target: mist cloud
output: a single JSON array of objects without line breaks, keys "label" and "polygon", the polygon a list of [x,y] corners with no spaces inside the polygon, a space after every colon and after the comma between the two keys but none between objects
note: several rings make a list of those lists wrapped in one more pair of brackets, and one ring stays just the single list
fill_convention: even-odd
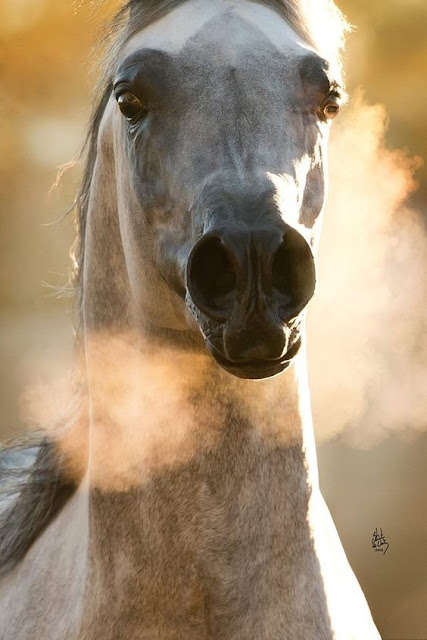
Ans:
[{"label": "mist cloud", "polygon": [[416,187],[414,173],[421,163],[419,159],[411,159],[406,152],[386,149],[385,142],[387,116],[383,106],[367,106],[360,91],[354,98],[333,131],[330,149],[330,189],[320,247],[317,291],[309,313],[309,369],[315,422],[318,439],[324,440],[341,434],[346,441],[358,447],[371,447],[395,431],[408,438],[427,428],[427,237],[421,213],[409,208],[404,203]]}]

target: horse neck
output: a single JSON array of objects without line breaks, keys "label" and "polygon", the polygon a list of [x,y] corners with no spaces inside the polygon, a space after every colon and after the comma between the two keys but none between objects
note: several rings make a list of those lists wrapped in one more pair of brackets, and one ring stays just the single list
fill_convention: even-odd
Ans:
[{"label": "horse neck", "polygon": [[236,461],[243,460],[248,470],[258,466],[268,472],[269,465],[277,464],[274,452],[279,452],[284,465],[289,460],[289,483],[282,486],[283,492],[299,490],[306,506],[306,497],[317,484],[317,468],[311,416],[305,353],[298,355],[293,365],[278,377],[262,381],[240,380],[226,373],[215,364],[209,356],[158,345],[148,352],[133,347],[127,338],[112,339],[109,335],[90,349],[94,358],[89,357],[89,387],[91,426],[89,467],[92,488],[102,493],[144,493],[145,488],[162,479],[186,473],[188,469],[197,467],[199,479],[205,472],[213,483],[221,484],[221,478]]},{"label": "horse neck", "polygon": [[[285,581],[284,590],[291,594],[305,590],[297,606],[303,607],[321,591],[321,580],[313,544],[309,519],[311,499],[317,482],[316,464],[309,407],[304,355],[297,356],[295,363],[278,378],[258,382],[239,380],[223,372],[207,355],[173,354],[167,349],[157,349],[157,355],[128,369],[129,379],[145,379],[145,388],[138,383],[139,398],[122,387],[114,390],[108,382],[107,394],[95,389],[92,411],[93,419],[90,461],[90,572],[88,621],[96,629],[108,615],[131,618],[141,611],[156,611],[153,629],[168,624],[193,601],[213,596],[216,603],[209,615],[218,624],[224,614],[238,618],[233,594],[248,594],[245,580],[262,570],[263,577],[258,579],[258,587],[267,593],[273,584]],[[133,594],[127,599],[111,600],[111,584],[115,585],[114,594]],[[99,407],[106,398],[116,400],[105,415],[105,406]],[[196,609],[202,621],[207,613],[201,603]],[[101,378],[108,377],[108,368],[104,361]],[[180,637],[193,637],[184,628]],[[116,375],[121,357],[115,356]],[[164,603],[164,610],[159,611],[158,602]],[[145,413],[138,404],[141,398]]]}]

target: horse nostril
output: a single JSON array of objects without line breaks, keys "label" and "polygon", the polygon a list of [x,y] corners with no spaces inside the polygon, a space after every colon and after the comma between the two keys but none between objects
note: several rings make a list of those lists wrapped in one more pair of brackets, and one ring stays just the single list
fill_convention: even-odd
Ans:
[{"label": "horse nostril", "polygon": [[279,303],[282,312],[289,318],[300,312],[312,297],[315,287],[315,269],[313,256],[310,247],[302,236],[296,230],[288,230],[285,235],[281,244],[277,250],[273,259],[271,276],[273,289],[279,294]]},{"label": "horse nostril", "polygon": [[193,300],[200,309],[211,315],[217,314],[222,315],[228,308],[233,294],[236,288],[237,280],[236,272],[230,252],[223,244],[219,236],[208,236],[201,239],[194,248],[189,260],[187,275],[187,284]]}]

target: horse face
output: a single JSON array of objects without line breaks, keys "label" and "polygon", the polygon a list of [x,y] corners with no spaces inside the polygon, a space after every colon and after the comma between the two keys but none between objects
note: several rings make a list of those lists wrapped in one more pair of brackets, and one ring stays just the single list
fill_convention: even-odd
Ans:
[{"label": "horse face", "polygon": [[[143,299],[144,309],[158,307],[159,324],[174,326],[180,316],[182,328],[190,326],[200,331],[210,352],[222,367],[241,378],[265,378],[285,369],[300,348],[302,314],[315,289],[314,252],[325,191],[324,160],[329,121],[339,109],[338,83],[331,77],[327,62],[300,42],[292,30],[273,10],[257,6],[255,15],[245,3],[242,10],[230,9],[205,17],[185,35],[185,6],[132,39],[117,69],[114,86],[116,104],[114,113],[116,148],[124,149],[129,171],[121,171],[122,179],[135,194],[135,203],[120,214],[127,262],[131,253],[134,273],[139,263],[140,277],[135,278],[134,294],[151,272],[151,300]],[[168,298],[157,299],[155,282],[168,283]]]}]

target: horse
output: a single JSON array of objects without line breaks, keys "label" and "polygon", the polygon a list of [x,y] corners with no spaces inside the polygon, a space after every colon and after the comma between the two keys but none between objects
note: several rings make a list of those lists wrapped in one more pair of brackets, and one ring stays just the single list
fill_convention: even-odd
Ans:
[{"label": "horse", "polygon": [[77,200],[77,242],[73,255],[79,319],[76,335],[76,369],[53,424],[2,450],[0,517],[0,636],[5,640],[183,640],[378,640],[380,636],[320,492],[306,366],[305,313],[316,286],[315,258],[325,200],[328,132],[345,98],[340,57],[348,25],[332,0],[130,0],[116,18],[103,64],[100,93],[89,128],[86,166]]}]

